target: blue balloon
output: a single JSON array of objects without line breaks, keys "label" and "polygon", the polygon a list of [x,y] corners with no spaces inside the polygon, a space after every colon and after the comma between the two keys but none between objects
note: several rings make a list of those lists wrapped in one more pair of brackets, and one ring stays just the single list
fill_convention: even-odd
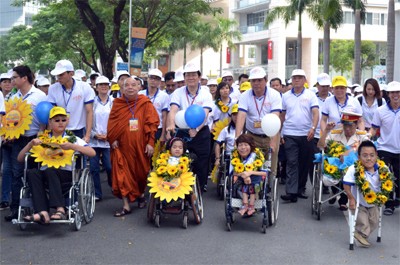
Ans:
[{"label": "blue balloon", "polygon": [[202,106],[198,105],[194,104],[196,105],[191,105],[190,107],[186,109],[184,117],[185,117],[185,120],[188,126],[193,129],[196,128],[202,124],[203,124],[205,117],[206,116]]},{"label": "blue balloon", "polygon": [[41,101],[36,107],[35,112],[38,119],[40,123],[45,124],[47,124],[49,119],[49,115],[50,111],[53,107],[53,106],[50,102],[46,101]]}]

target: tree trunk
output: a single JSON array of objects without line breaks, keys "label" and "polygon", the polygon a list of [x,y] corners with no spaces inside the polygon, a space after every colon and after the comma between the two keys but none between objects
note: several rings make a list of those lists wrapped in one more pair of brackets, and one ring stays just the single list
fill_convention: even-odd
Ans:
[{"label": "tree trunk", "polygon": [[325,22],[324,27],[323,47],[323,57],[324,73],[330,74],[329,73],[330,59],[330,24],[329,22]]},{"label": "tree trunk", "polygon": [[353,84],[355,83],[360,84],[361,80],[361,18],[359,5],[358,0],[356,4],[355,17],[355,34],[354,41],[355,39],[354,54],[354,71]]},{"label": "tree trunk", "polygon": [[297,46],[297,52],[296,57],[297,69],[301,69],[302,67],[302,15],[303,14],[299,13],[299,20],[298,29]]},{"label": "tree trunk", "polygon": [[221,43],[220,52],[220,76],[222,76],[222,49],[223,47]]},{"label": "tree trunk", "polygon": [[185,67],[186,63],[186,58],[187,50],[186,45],[187,47],[186,42],[185,40],[184,42],[184,50],[183,63],[183,67]]},{"label": "tree trunk", "polygon": [[395,27],[396,29],[395,20],[395,11],[394,13],[395,5],[395,1],[393,0],[389,0],[388,5],[388,10],[387,41],[387,46],[386,67],[386,83],[392,82],[394,78],[394,66],[395,46]]},{"label": "tree trunk", "polygon": [[200,48],[200,72],[203,73],[203,50],[204,49]]}]

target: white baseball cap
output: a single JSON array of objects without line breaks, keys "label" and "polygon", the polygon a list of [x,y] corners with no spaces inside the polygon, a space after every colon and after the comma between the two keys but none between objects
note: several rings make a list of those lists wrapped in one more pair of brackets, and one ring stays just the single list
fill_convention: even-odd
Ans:
[{"label": "white baseball cap", "polygon": [[302,76],[306,77],[305,71],[302,69],[294,69],[292,72],[291,78],[294,76]]},{"label": "white baseball cap", "polygon": [[347,88],[346,91],[346,93],[352,95],[352,92],[350,88]]},{"label": "white baseball cap", "polygon": [[156,76],[160,78],[162,78],[162,73],[159,69],[155,68],[154,69],[150,69],[148,73],[148,76]]},{"label": "white baseball cap", "polygon": [[59,60],[56,64],[54,69],[51,71],[51,75],[56,76],[68,71],[74,71],[74,68],[72,64],[69,60]]},{"label": "white baseball cap", "polygon": [[74,74],[74,76],[80,79],[83,77],[86,77],[86,73],[85,71],[81,69],[77,69]]},{"label": "white baseball cap", "polygon": [[381,92],[382,91],[386,91],[388,86],[387,84],[381,84],[379,85],[380,87]]},{"label": "white baseball cap", "polygon": [[194,63],[190,63],[192,62],[188,63],[187,63],[184,68],[184,72],[183,70],[184,73],[193,72],[199,72],[200,74],[200,69],[198,65]]},{"label": "white baseball cap", "polygon": [[362,87],[359,85],[355,87],[354,90],[355,93],[359,93],[363,92],[363,87]]},{"label": "white baseball cap", "polygon": [[221,78],[228,77],[229,76],[233,77],[233,76],[232,72],[228,71],[224,71],[222,74]]},{"label": "white baseball cap", "polygon": [[183,72],[179,71],[178,71],[174,73],[176,74],[175,75],[174,82],[180,82],[184,81],[184,79]]},{"label": "white baseball cap", "polygon": [[109,84],[110,82],[108,78],[104,76],[100,76],[96,79],[95,83],[96,85],[100,84],[104,84],[105,83]]},{"label": "white baseball cap", "polygon": [[120,70],[122,71],[117,71],[116,78],[117,76],[117,80],[119,80],[122,75],[126,75],[130,77],[131,76],[128,71],[124,70]]},{"label": "white baseball cap", "polygon": [[39,78],[37,82],[37,86],[42,86],[51,85],[50,81],[46,78],[44,77],[40,77],[42,78]]},{"label": "white baseball cap", "polygon": [[207,86],[212,85],[218,85],[217,80],[215,79],[211,79],[209,80],[208,81]]},{"label": "white baseball cap", "polygon": [[331,79],[329,75],[325,73],[322,73],[318,75],[317,79],[317,83],[321,86],[331,86]]},{"label": "white baseball cap", "polygon": [[0,76],[0,80],[6,79],[10,79],[11,81],[12,75],[11,73],[2,73]]},{"label": "white baseball cap", "polygon": [[394,81],[390,82],[387,86],[386,91],[389,92],[395,92],[400,91],[400,82]]},{"label": "white baseball cap", "polygon": [[209,79],[207,75],[203,75],[202,74],[201,79],[209,80]]},{"label": "white baseball cap", "polygon": [[251,70],[249,74],[249,80],[256,79],[260,79],[266,77],[267,74],[266,74],[265,70],[261,67],[255,67],[252,69]]}]

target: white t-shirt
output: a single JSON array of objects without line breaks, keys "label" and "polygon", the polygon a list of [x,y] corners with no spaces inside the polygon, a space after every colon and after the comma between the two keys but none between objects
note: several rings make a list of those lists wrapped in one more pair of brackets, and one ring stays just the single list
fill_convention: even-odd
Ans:
[{"label": "white t-shirt", "polygon": [[84,82],[73,79],[74,83],[72,90],[69,92],[58,82],[54,84],[49,87],[48,96],[48,101],[53,104],[65,108],[70,115],[70,119],[67,128],[69,130],[78,130],[86,127],[86,115],[85,104],[91,104],[94,102],[95,94],[94,90],[90,86],[89,84]]},{"label": "white t-shirt", "polygon": [[93,137],[97,134],[102,134],[107,135],[107,127],[109,116],[114,98],[112,96],[108,96],[106,103],[102,103],[99,97],[96,95],[93,105],[93,122],[90,140],[89,144],[91,147],[102,148],[110,148],[109,141],[101,141]]},{"label": "white t-shirt", "polygon": [[11,95],[11,99],[18,98],[25,100],[31,105],[32,111],[31,115],[33,116],[32,122],[30,125],[30,129],[26,131],[25,132],[23,136],[24,136],[28,137],[38,135],[36,134],[40,131],[39,130],[40,123],[38,119],[35,111],[36,107],[40,102],[45,101],[46,101],[46,94],[42,91],[33,86],[32,86],[30,90],[24,95],[26,96],[22,96],[22,93],[18,89],[17,93],[12,96]]},{"label": "white t-shirt", "polygon": [[232,100],[236,102],[240,99],[241,95],[241,94],[240,90],[236,87],[231,87],[230,91],[230,95],[229,95]]},{"label": "white t-shirt", "polygon": [[5,114],[5,106],[3,93],[0,93],[0,114],[3,115]]},{"label": "white t-shirt", "polygon": [[307,136],[308,133],[313,125],[313,121],[312,108],[319,108],[318,100],[314,92],[304,88],[300,94],[295,94],[293,89],[284,93],[282,97],[282,101],[283,111],[286,111],[285,120],[283,124],[282,135],[299,136]]},{"label": "white t-shirt", "polygon": [[239,110],[246,112],[246,129],[252,133],[257,134],[265,134],[261,128],[254,128],[254,122],[259,121],[267,114],[275,112],[282,112],[282,98],[279,92],[271,88],[266,87],[265,94],[257,99],[252,89],[248,90],[242,94],[239,100]]},{"label": "white t-shirt", "polygon": [[[362,102],[362,112],[365,125],[366,128],[371,128],[372,121],[374,116],[374,114],[377,110],[379,106],[378,105],[378,101],[375,97],[373,104],[370,106],[368,106],[367,102],[364,96],[362,95],[361,94]],[[382,105],[386,105],[386,101],[383,97],[382,99]]]},{"label": "white t-shirt", "polygon": [[391,153],[400,154],[400,109],[394,111],[391,107],[389,103],[378,108],[373,118],[372,125],[375,128],[380,128],[380,136],[377,141],[378,145],[377,149],[382,151],[386,151]]},{"label": "white t-shirt", "polygon": [[142,90],[137,93],[143,95],[147,96],[152,103],[156,110],[159,116],[160,122],[159,126],[158,127],[159,129],[162,128],[162,114],[163,110],[168,112],[170,100],[170,96],[164,91],[158,89],[154,96],[149,98],[148,94],[148,90]]},{"label": "white t-shirt", "polygon": [[235,142],[235,128],[230,127],[230,132],[228,132],[228,130],[229,124],[228,126],[221,130],[221,131],[216,142],[220,144],[224,143],[224,142],[226,143],[225,148],[225,153],[229,155],[233,151]]},{"label": "white t-shirt", "polygon": [[329,92],[328,93],[328,97],[324,99],[321,99],[318,94],[318,92],[317,91],[316,95],[318,99],[319,108],[319,112],[320,116],[319,117],[319,121],[315,131],[314,138],[320,139],[320,123],[322,116],[322,110],[325,100],[329,97],[333,95]]},{"label": "white t-shirt", "polygon": [[235,100],[230,97],[229,96],[229,101],[227,105],[226,106],[230,109],[225,113],[223,113],[219,108],[215,102],[214,100],[214,106],[213,110],[214,114],[214,119],[213,117],[214,122],[215,122],[219,120],[223,120],[230,117],[229,113],[233,105],[237,103],[237,100]]},{"label": "white t-shirt", "polygon": [[337,129],[342,127],[341,120],[341,115],[343,111],[345,111],[357,113],[362,115],[363,113],[361,106],[358,101],[358,100],[351,96],[346,95],[346,100],[345,102],[342,106],[338,104],[338,102],[335,96],[330,97],[326,99],[322,110],[322,115],[324,115],[328,117],[328,122],[333,122],[337,125],[333,129]]},{"label": "white t-shirt", "polygon": [[[357,186],[355,183],[355,166],[351,165],[348,169],[344,177],[343,178],[343,184],[347,184],[347,185],[351,186],[351,191],[356,200],[357,198]],[[370,184],[370,188],[375,192],[380,192],[380,183],[378,171],[377,169],[374,173],[369,173],[371,172],[365,171],[366,182],[367,180]],[[366,202],[361,192],[359,191],[359,204],[365,207],[370,207],[375,206]]]}]

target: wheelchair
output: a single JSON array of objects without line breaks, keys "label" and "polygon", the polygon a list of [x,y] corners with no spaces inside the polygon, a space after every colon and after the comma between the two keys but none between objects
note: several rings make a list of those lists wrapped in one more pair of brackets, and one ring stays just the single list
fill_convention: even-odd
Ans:
[{"label": "wheelchair", "polygon": [[204,217],[203,205],[202,196],[200,190],[200,185],[195,174],[196,181],[192,187],[192,191],[190,194],[186,195],[184,199],[179,199],[168,203],[165,201],[161,201],[160,198],[156,198],[154,193],[149,194],[149,200],[147,211],[147,218],[149,222],[153,222],[156,227],[160,227],[161,216],[169,214],[176,215],[182,215],[182,227],[187,229],[188,223],[188,217],[190,212],[192,211],[195,223],[200,224]]},{"label": "wheelchair", "polygon": [[220,163],[219,164],[217,176],[217,195],[220,200],[224,200],[224,199],[225,179],[228,174],[229,168],[230,156],[226,154],[225,146],[224,142],[221,146],[221,151],[219,159]]},{"label": "wheelchair", "polygon": [[312,189],[311,212],[312,215],[316,214],[317,220],[321,220],[322,209],[322,205],[330,200],[335,198],[343,193],[345,193],[344,190],[336,186],[336,188],[338,191],[337,193],[333,194],[327,198],[323,199],[323,186],[329,187],[337,185],[341,181],[333,181],[324,176],[323,172],[324,170],[324,163],[326,162],[324,158],[324,152],[322,151],[321,157],[322,157],[321,161],[315,162],[313,170]]},{"label": "wheelchair", "polygon": [[[277,223],[279,207],[278,190],[278,179],[271,174],[271,162],[270,155],[268,160],[266,160],[263,167],[266,168],[267,174],[260,184],[260,190],[256,196],[254,207],[257,213],[262,213],[262,224],[261,231],[265,234],[268,226],[273,226]],[[238,187],[233,183],[233,175],[229,174],[225,179],[224,189],[226,225],[228,231],[232,231],[232,226],[235,221],[235,214],[242,206],[242,199],[238,191]]]},{"label": "wheelchair", "polygon": [[[79,231],[83,221],[86,223],[90,223],[93,219],[95,208],[95,197],[94,184],[88,168],[83,168],[83,157],[79,152],[75,152],[72,157],[72,181],[71,185],[68,184],[69,189],[64,195],[66,202],[66,212],[67,220],[50,220],[50,223],[63,224],[69,224],[72,230]],[[27,181],[28,160],[30,153],[25,154],[25,166],[23,178],[23,186],[20,192],[20,203],[18,209],[18,218],[12,220],[12,224],[17,224],[21,230],[25,230],[28,224],[33,224],[36,222],[30,221],[26,221],[22,218],[34,214],[33,203],[31,196],[31,191]],[[76,162],[79,158],[81,167],[80,169],[76,169]]]}]

